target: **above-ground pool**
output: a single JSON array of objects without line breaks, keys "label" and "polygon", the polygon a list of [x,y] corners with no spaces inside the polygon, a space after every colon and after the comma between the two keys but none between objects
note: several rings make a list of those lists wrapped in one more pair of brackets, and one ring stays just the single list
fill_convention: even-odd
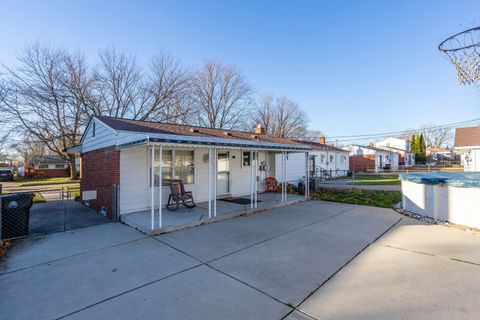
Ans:
[{"label": "above-ground pool", "polygon": [[480,172],[469,173],[449,172],[430,172],[424,173],[401,174],[400,177],[402,185],[402,205],[404,210],[443,221],[449,221],[449,222],[474,228],[480,228]]}]

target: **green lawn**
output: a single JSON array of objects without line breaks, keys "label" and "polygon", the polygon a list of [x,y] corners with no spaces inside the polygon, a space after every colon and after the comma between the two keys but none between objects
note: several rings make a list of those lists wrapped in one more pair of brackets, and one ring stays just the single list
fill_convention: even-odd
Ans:
[{"label": "green lawn", "polygon": [[43,185],[54,184],[67,183],[71,183],[80,182],[77,180],[71,180],[70,178],[66,178],[62,177],[64,178],[48,178],[26,179],[18,180],[16,181],[19,186],[24,186]]},{"label": "green lawn", "polygon": [[401,201],[401,193],[396,191],[363,190],[357,189],[322,189],[311,194],[311,198],[329,201],[362,205],[390,208],[392,205]]},{"label": "green lawn", "polygon": [[[370,175],[366,174],[364,175],[355,175],[355,185],[399,185],[401,182],[398,175]],[[352,185],[353,183],[354,182],[349,182],[348,184]]]}]

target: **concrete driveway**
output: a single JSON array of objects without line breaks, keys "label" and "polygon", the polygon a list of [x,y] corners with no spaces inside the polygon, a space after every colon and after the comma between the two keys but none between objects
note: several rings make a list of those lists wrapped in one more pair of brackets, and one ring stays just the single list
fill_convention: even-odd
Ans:
[{"label": "concrete driveway", "polygon": [[393,210],[316,201],[312,201],[154,237],[149,237],[117,222],[16,242],[8,257],[0,262],[0,319],[105,319],[415,319],[475,319],[480,312],[478,301],[480,294],[480,235],[442,226],[426,225],[396,214]]}]

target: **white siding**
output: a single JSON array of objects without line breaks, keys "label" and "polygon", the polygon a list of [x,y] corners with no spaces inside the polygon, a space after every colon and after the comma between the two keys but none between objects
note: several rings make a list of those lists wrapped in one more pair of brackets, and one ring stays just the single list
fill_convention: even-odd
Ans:
[{"label": "white siding", "polygon": [[[305,163],[305,153],[291,153],[288,155],[287,166],[287,170],[286,181],[293,184],[297,184],[301,178],[305,176],[306,172]],[[275,177],[279,182],[283,181],[282,168],[282,156],[280,153],[275,156],[276,161],[275,162]]]},{"label": "white siding", "polygon": [[[84,139],[82,145],[82,153],[83,153],[115,145],[116,143],[116,135],[114,130],[104,124],[96,118],[92,118],[92,120],[85,133],[84,134]],[[93,136],[93,132],[94,122],[95,124],[95,136]]]},{"label": "white siding", "polygon": [[[122,214],[138,211],[149,210],[151,205],[150,172],[150,164],[151,154],[147,154],[147,149],[145,145],[137,148],[125,149],[120,150],[120,209]],[[229,150],[230,154],[230,196],[249,196],[251,185],[251,166],[242,167],[242,163],[241,150]],[[194,184],[185,184],[186,191],[192,191],[196,202],[201,202],[208,201],[208,162],[203,161],[204,154],[208,154],[208,149],[200,148],[196,148],[194,151],[195,173]],[[263,192],[265,187],[264,182],[267,172],[258,170],[258,186],[259,192]],[[164,207],[167,202],[170,191],[168,186],[162,186],[162,203]],[[261,161],[267,161],[267,166],[269,157],[266,152],[259,152],[259,165]],[[158,205],[158,187],[154,190],[155,200],[155,204]],[[156,147],[156,157],[158,157],[158,147]],[[212,166],[212,186],[213,184],[213,164]],[[181,150],[193,150],[183,148]]]}]

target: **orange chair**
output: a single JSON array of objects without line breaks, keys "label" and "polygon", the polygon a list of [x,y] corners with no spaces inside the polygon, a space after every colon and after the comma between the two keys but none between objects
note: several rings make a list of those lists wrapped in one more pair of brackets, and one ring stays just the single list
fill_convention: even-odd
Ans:
[{"label": "orange chair", "polygon": [[271,192],[276,192],[277,190],[277,180],[273,177],[267,177],[266,179],[265,177],[266,191],[266,192],[273,191]]}]

